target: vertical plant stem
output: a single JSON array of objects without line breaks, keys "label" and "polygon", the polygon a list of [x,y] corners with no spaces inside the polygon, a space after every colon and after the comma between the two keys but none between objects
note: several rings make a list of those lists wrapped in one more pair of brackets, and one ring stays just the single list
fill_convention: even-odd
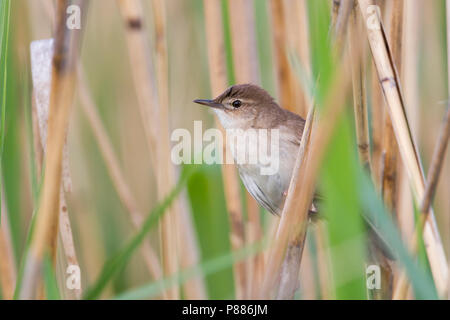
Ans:
[{"label": "vertical plant stem", "polygon": [[337,48],[337,52],[341,52],[341,49],[343,46],[349,21],[354,4],[354,0],[341,0],[338,6],[337,13],[333,29],[334,33],[334,40]]},{"label": "vertical plant stem", "polygon": [[[394,65],[394,61],[387,42],[385,32],[378,13],[374,9],[370,7],[371,3],[369,0],[358,0],[362,14],[366,22],[370,20],[371,24],[365,24],[372,53],[377,69],[380,83],[384,92],[385,97],[400,153],[403,163],[407,169],[408,175],[417,204],[421,202],[425,191],[425,183],[421,163],[417,153],[416,147],[412,137],[408,122],[405,115],[404,102],[401,93],[399,80]],[[436,224],[433,212],[431,211],[424,230],[424,240],[434,280],[439,294],[443,294],[448,280],[448,269],[447,262],[438,230]]]},{"label": "vertical plant stem", "polygon": [[[205,20],[206,33],[208,53],[208,62],[211,87],[213,95],[218,95],[228,86],[225,55],[224,50],[225,46],[224,41],[223,23],[220,0],[204,0]],[[240,197],[240,186],[234,165],[226,164],[222,164],[222,172],[224,181],[225,197],[229,215],[231,232],[230,237],[232,249],[236,251],[243,247],[245,241],[242,209]],[[233,265],[236,296],[237,300],[244,297],[246,281],[245,280],[245,268],[243,263],[240,262]],[[225,131],[216,118],[216,125],[221,131],[223,137],[226,137]],[[226,155],[228,151],[226,142],[223,151],[223,158],[226,159]]]},{"label": "vertical plant stem", "polygon": [[[75,69],[78,58],[81,41],[81,31],[76,29],[70,29],[66,27],[66,9],[69,3],[68,1],[61,0],[57,1],[57,17],[54,53],[52,64],[52,76],[49,111],[47,144],[44,179],[40,205],[37,217],[35,229],[26,261],[24,278],[21,293],[21,298],[28,299],[35,297],[36,290],[44,255],[47,250],[54,248],[50,251],[55,252],[59,218],[60,198],[60,189],[62,166],[62,151],[65,140],[65,133],[67,129],[69,113],[73,100],[76,74]],[[85,1],[78,1],[83,18],[88,7]]]},{"label": "vertical plant stem", "polygon": [[270,0],[270,8],[272,23],[273,49],[275,61],[277,88],[279,93],[280,103],[282,107],[298,114],[301,113],[301,100],[297,99],[299,98],[297,93],[300,89],[298,81],[292,69],[289,64],[287,48],[288,43],[287,34],[286,16],[285,14],[284,1],[274,0]]},{"label": "vertical plant stem", "polygon": [[[158,190],[158,199],[164,199],[174,185],[175,173],[170,160],[170,150],[168,108],[169,101],[168,94],[168,63],[166,39],[165,14],[164,2],[153,1],[156,41],[155,45],[156,55],[156,77],[152,61],[149,39],[144,23],[142,6],[141,1],[133,0],[134,1],[119,0],[119,5],[126,27],[127,42],[132,72],[140,109],[148,142],[149,150],[156,154],[153,158]],[[178,269],[178,251],[177,238],[179,232],[178,228],[179,204],[176,200],[169,209],[161,224],[161,248],[164,275],[169,276],[175,274]],[[178,285],[174,286],[167,290],[167,298],[176,300],[180,297]]]},{"label": "vertical plant stem", "polygon": [[[334,106],[326,109],[327,113],[320,117],[314,134],[311,140],[311,151],[307,155],[304,161],[300,165],[298,157],[295,167],[293,176],[284,208],[278,231],[274,243],[270,249],[263,285],[261,292],[261,298],[269,298],[279,272],[288,243],[294,235],[301,234],[306,231],[306,222],[308,211],[311,205],[318,169],[326,146],[329,141],[338,118],[343,108],[347,90],[350,80],[348,73],[339,69],[333,83],[330,92],[325,101],[325,106]],[[342,64],[346,66],[349,64],[348,56]]]},{"label": "vertical plant stem", "polygon": [[[161,179],[169,179],[169,185],[166,193],[170,191],[175,184],[175,169],[170,159],[169,118],[169,81],[168,77],[169,67],[167,43],[166,0],[153,0],[152,5],[154,14],[156,61],[156,65],[158,89],[158,95],[160,103],[160,111],[159,115],[161,136],[158,140],[159,152],[162,156],[160,166],[164,168],[165,175],[161,175]],[[170,237],[176,240],[172,243],[167,243],[166,251],[170,250],[175,252],[179,251],[179,258],[183,268],[188,268],[198,264],[197,244],[194,237],[194,232],[192,223],[188,214],[180,205],[180,201],[176,199],[173,204],[172,210],[162,218],[162,229],[169,233],[166,237]],[[205,297],[204,283],[199,276],[184,284],[185,293],[187,299],[201,299]],[[169,263],[175,266],[178,261],[174,260]],[[177,255],[173,255],[170,259],[176,259]],[[172,274],[177,270],[173,267]],[[181,218],[184,223],[180,224]]]},{"label": "vertical plant stem", "polygon": [[[169,103],[168,59],[166,33],[166,22],[165,3],[160,0],[153,0],[152,3],[155,32],[156,74],[156,79],[159,102],[159,111],[154,121],[154,126],[159,122],[159,136],[156,140],[158,160],[158,173],[156,174],[158,182],[158,190],[165,195],[174,187],[175,172],[170,160],[169,118],[168,107],[169,109]],[[163,217],[161,221],[162,250],[163,260],[163,264],[166,275],[174,275],[178,270],[178,252],[179,248],[177,243],[179,231],[179,224],[178,217],[180,210],[179,201],[175,201],[172,207]],[[180,295],[176,286],[168,292],[171,299],[179,299]],[[151,59],[150,55],[147,59]]]},{"label": "vertical plant stem", "polygon": [[[229,6],[231,14],[230,19],[234,72],[236,79],[238,83],[251,83],[260,84],[259,59],[257,49],[255,26],[254,7],[252,1],[238,0],[229,0]],[[247,260],[246,263],[246,273],[245,277],[246,287],[244,294],[244,298],[250,298],[259,291],[258,285],[261,281],[263,269],[263,261],[262,252]],[[246,224],[245,234],[248,244],[253,244],[262,238],[259,212],[259,208],[254,198],[247,192],[246,193],[248,220]]]},{"label": "vertical plant stem", "polygon": [[[368,119],[367,104],[366,89],[364,76],[365,72],[364,67],[364,63],[357,65],[351,64],[352,72],[353,98],[356,132],[356,136],[357,140],[359,157],[363,166],[371,172],[370,149]],[[354,55],[354,47],[358,45],[359,38],[357,12],[352,9],[349,26],[350,34],[349,49],[351,55]]]},{"label": "vertical plant stem", "polygon": [[[287,39],[286,47],[290,50],[294,49],[294,51],[298,56],[307,79],[311,79],[311,68],[309,35],[309,31],[307,5],[307,1],[289,0],[284,0],[286,30],[285,31]],[[298,112],[302,117],[306,117],[309,107],[311,103],[311,99],[301,87],[300,83],[296,82],[295,99],[295,103],[297,106]],[[298,77],[294,77],[294,81],[298,81]]]},{"label": "vertical plant stem", "polygon": [[[423,233],[425,224],[429,214],[431,205],[436,189],[445,156],[450,134],[450,108],[448,106],[445,120],[441,130],[439,138],[436,144],[427,178],[427,182],[423,200],[422,200],[420,208],[421,214],[419,221],[416,227],[416,231],[410,243],[410,247],[413,254],[416,255],[418,250],[419,244],[420,234]],[[400,300],[406,299],[408,292],[408,283],[406,274],[404,271],[400,277],[396,286],[393,299]],[[444,296],[447,294],[444,291]]]},{"label": "vertical plant stem", "polygon": [[[398,150],[393,127],[387,112],[383,113],[385,114],[383,145],[383,161],[382,194],[387,207],[394,215],[396,217],[397,180],[397,160]],[[391,11],[390,34],[390,46],[393,59],[393,63],[397,69],[396,71],[399,76],[401,69],[401,54],[403,15],[403,0],[394,1]]]},{"label": "vertical plant stem", "polygon": [[[305,244],[308,219],[308,213],[306,213],[305,218],[301,223],[304,227],[297,229],[297,232],[293,234],[287,245],[287,248],[280,275],[280,283],[277,295],[277,299],[293,299],[296,290],[298,285],[298,279],[303,250]],[[305,125],[299,150],[297,156],[296,165],[293,172],[293,178],[298,179],[301,166],[310,147],[311,134],[315,111],[315,103],[310,108]],[[281,219],[288,216],[290,210],[295,210],[296,208],[294,204],[294,196],[297,192],[295,190],[300,187],[297,180],[292,179],[290,188],[283,211]],[[281,226],[285,225],[282,220],[277,233],[283,232]]]},{"label": "vertical plant stem", "polygon": [[[46,152],[46,147],[48,132],[49,104],[48,95],[51,89],[51,64],[54,51],[54,41],[50,39],[32,42],[31,46],[31,53],[32,71],[34,90],[34,95],[32,116],[35,123],[33,130],[34,137],[33,137],[36,154],[36,166],[40,175],[43,165],[43,156]],[[71,190],[71,182],[68,173],[68,166],[66,166],[66,180],[68,183],[64,183],[64,176],[61,180],[61,184],[59,197],[59,231],[65,257],[67,265],[74,265],[79,266],[75,248],[70,220],[64,192],[64,186],[70,186],[67,190]],[[81,297],[81,289],[74,289],[72,293],[64,286],[67,294],[78,299]],[[51,256],[55,264],[56,258],[57,253],[56,244],[56,238]],[[64,158],[64,151],[63,152],[63,162],[68,161],[68,158]],[[65,142],[63,151],[68,149]],[[64,171],[64,165],[62,165],[62,176]]]},{"label": "vertical plant stem", "polygon": [[[422,26],[420,17],[420,13],[422,2],[418,1],[404,1],[404,26],[402,51],[402,62],[401,79],[403,82],[404,95],[406,112],[411,126],[413,137],[418,141],[420,130],[420,119],[419,115],[420,109],[420,99],[419,95],[420,91],[419,83],[420,61],[420,50],[419,43]],[[398,190],[399,196],[397,210],[398,225],[402,235],[403,239],[407,240],[413,236],[415,220],[414,215],[414,201],[411,192],[405,167],[400,165]]]},{"label": "vertical plant stem", "polygon": [[[98,113],[95,105],[88,88],[84,71],[79,68],[79,82],[78,82],[81,107],[85,114],[99,146],[106,165],[107,170],[121,201],[128,212],[133,225],[137,230],[141,227],[144,215],[139,209],[138,205],[121,169],[117,157],[114,152],[112,144]],[[147,241],[143,241],[141,252],[149,272],[155,280],[162,278],[162,269],[157,254]]]}]

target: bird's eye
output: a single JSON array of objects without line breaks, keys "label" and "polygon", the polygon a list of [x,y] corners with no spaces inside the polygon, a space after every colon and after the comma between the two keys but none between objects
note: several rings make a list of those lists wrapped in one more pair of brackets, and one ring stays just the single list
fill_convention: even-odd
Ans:
[{"label": "bird's eye", "polygon": [[242,104],[243,103],[239,100],[235,100],[234,102],[233,100],[232,106],[235,108],[239,108]]}]

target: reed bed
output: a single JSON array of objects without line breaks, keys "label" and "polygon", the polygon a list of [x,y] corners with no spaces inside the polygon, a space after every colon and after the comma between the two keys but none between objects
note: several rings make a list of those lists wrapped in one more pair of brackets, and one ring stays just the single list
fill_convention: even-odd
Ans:
[{"label": "reed bed", "polygon": [[[450,9],[448,1],[430,4],[413,1],[329,0],[171,0],[96,2],[83,0],[0,1],[0,87],[1,125],[0,178],[1,194],[0,257],[0,299],[366,299],[443,299],[448,297],[449,271],[448,156],[450,128],[448,53]],[[226,137],[218,118],[191,102],[198,98],[214,98],[235,83],[253,83],[264,87],[282,107],[305,117],[306,124],[281,217],[275,217],[262,210],[241,184],[235,164],[203,164],[204,136],[193,129],[201,120],[202,130],[216,128]],[[49,53],[44,62],[51,66],[51,80],[40,86],[34,76],[45,78],[32,57],[31,42],[53,38],[53,54]],[[189,133],[191,163],[174,164],[174,129]],[[66,24],[68,5],[79,5],[81,29],[69,29]],[[80,266],[80,287],[71,288],[67,266]],[[374,265],[380,267],[381,289],[374,289],[369,286]],[[225,142],[217,152],[225,157],[229,151]],[[430,27],[427,21],[432,20],[446,28]],[[48,92],[48,110],[41,108]],[[16,24],[19,16],[27,23]],[[447,15],[442,14],[445,2]]]}]

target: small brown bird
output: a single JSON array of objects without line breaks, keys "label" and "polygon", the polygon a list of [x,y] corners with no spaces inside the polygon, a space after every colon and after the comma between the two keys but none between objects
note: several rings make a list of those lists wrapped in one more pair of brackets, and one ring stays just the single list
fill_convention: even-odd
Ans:
[{"label": "small brown bird", "polygon": [[[211,107],[217,115],[223,127],[228,130],[243,129],[278,129],[279,135],[279,168],[274,174],[268,175],[261,174],[261,163],[236,163],[241,178],[246,188],[259,204],[275,215],[281,214],[289,185],[305,124],[305,119],[279,106],[268,92],[256,85],[250,84],[238,84],[230,87],[213,100],[198,99],[193,102]],[[380,236],[373,224],[366,219],[369,233],[373,242],[388,258],[393,259],[390,247]],[[313,204],[310,213],[316,211]]]},{"label": "small brown bird", "polygon": [[195,100],[194,102],[212,107],[217,115],[221,123],[225,129],[240,129],[244,130],[251,129],[278,129],[279,135],[279,148],[278,152],[279,166],[276,173],[269,175],[261,174],[261,163],[237,163],[240,176],[249,193],[265,208],[273,214],[280,214],[290,182],[305,123],[303,118],[287,110],[281,108],[267,92],[258,86],[250,84],[239,84],[231,87],[213,100]]}]

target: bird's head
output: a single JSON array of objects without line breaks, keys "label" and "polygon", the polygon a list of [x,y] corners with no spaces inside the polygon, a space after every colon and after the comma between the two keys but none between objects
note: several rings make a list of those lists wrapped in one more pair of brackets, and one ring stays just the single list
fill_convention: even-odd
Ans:
[{"label": "bird's head", "polygon": [[261,112],[267,112],[269,109],[277,106],[270,94],[259,86],[252,84],[238,84],[230,87],[214,99],[210,100],[204,99],[198,99],[193,101],[196,103],[208,106],[214,110],[225,129],[231,129],[240,128],[244,129],[249,127],[255,118],[258,117]]}]

